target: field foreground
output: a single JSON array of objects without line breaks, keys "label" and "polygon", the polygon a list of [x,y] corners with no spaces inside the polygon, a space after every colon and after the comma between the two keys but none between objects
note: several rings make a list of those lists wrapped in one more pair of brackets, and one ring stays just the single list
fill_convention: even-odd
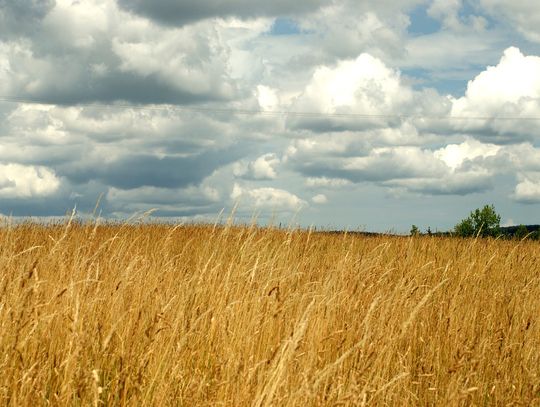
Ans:
[{"label": "field foreground", "polygon": [[0,227],[0,404],[16,406],[63,405],[232,406],[377,405],[400,406],[435,405],[540,405],[540,247],[538,242],[354,236],[244,227],[137,225],[98,226],[77,224],[50,226],[29,225]]}]

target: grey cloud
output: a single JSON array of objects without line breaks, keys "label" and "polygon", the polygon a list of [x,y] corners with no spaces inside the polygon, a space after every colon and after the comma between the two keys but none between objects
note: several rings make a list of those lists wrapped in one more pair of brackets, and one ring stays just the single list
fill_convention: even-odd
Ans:
[{"label": "grey cloud", "polygon": [[496,18],[507,20],[511,25],[515,29],[531,41],[540,43],[540,31],[539,27],[540,21],[540,13],[536,1],[526,0],[515,0],[510,2],[503,0],[481,0],[480,3],[486,13]]},{"label": "grey cloud", "polygon": [[71,163],[75,160],[82,160],[85,155],[85,149],[84,145],[69,145],[63,146],[59,145],[39,146],[21,146],[21,143],[11,142],[0,149],[4,162],[14,162],[27,165],[41,165],[49,167],[56,167]]},{"label": "grey cloud", "polygon": [[[183,105],[214,101],[228,101],[233,94],[222,85],[227,85],[228,81],[226,77],[208,77],[208,88],[201,91],[193,91],[186,87],[174,86],[166,79],[155,74],[142,75],[132,72],[122,72],[114,56],[107,64],[109,68],[104,74],[98,77],[89,72],[88,66],[99,61],[85,60],[77,56],[73,57],[74,63],[67,61],[73,59],[65,57],[59,58],[45,56],[43,60],[34,65],[34,61],[30,60],[22,61],[5,80],[10,82],[8,93],[19,99],[51,104],[66,105],[82,104],[96,102],[107,103],[119,101],[137,104],[178,104]],[[34,85],[30,86],[31,81]]]},{"label": "grey cloud", "polygon": [[[63,194],[64,208],[67,202],[74,202],[81,209],[80,203],[94,203],[99,192],[89,196],[84,192],[86,185],[100,185],[99,191],[108,191],[102,205],[104,214],[125,217],[135,212],[158,208],[157,216],[195,216],[201,214],[216,214],[228,200],[230,174],[227,170],[220,172],[223,166],[254,153],[249,143],[240,146],[234,145],[221,149],[201,148],[199,152],[184,156],[164,156],[122,151],[119,147],[124,144],[111,144],[112,157],[105,154],[99,159],[104,150],[97,149],[72,162],[60,163],[55,166],[56,173],[64,180],[64,189],[71,191],[69,195]],[[51,198],[42,202],[54,203],[58,201]],[[58,211],[53,211],[56,216]]]},{"label": "grey cloud", "polygon": [[120,101],[138,104],[178,104],[182,105],[213,101],[224,101],[228,98],[219,92],[194,93],[183,89],[176,89],[154,75],[143,77],[132,73],[114,72],[98,80],[86,77],[83,71],[72,72],[72,76],[67,81],[61,76],[47,78],[47,83],[42,90],[34,92],[25,91],[24,87],[14,90],[19,97],[41,103],[50,103],[60,105],[73,105],[97,102],[106,103]]},{"label": "grey cloud", "polygon": [[[196,154],[203,150],[216,149],[227,145],[233,142],[237,138],[231,127],[238,124],[223,123],[213,120],[208,117],[195,117],[188,120],[173,117],[159,129],[159,137],[153,137],[145,140],[145,145],[149,148],[156,148],[171,154]],[[229,118],[230,122],[235,119]]]},{"label": "grey cloud", "polygon": [[74,207],[79,214],[89,214],[93,212],[99,202],[97,214],[101,213],[107,216],[114,212],[124,208],[124,214],[127,218],[142,209],[136,207],[138,201],[127,202],[123,200],[112,201],[108,200],[107,192],[110,188],[102,183],[94,180],[79,184],[70,182],[64,178],[64,182],[61,187],[54,195],[33,197],[32,199],[20,198],[0,199],[0,214],[27,217],[35,216],[39,217],[62,216],[67,213],[71,213]]},{"label": "grey cloud", "polygon": [[[487,115],[494,118],[484,119],[480,118],[475,120],[453,120],[451,124],[454,132],[463,134],[470,135],[483,142],[501,145],[513,145],[540,140],[540,120],[528,120],[527,117],[535,117],[533,115],[527,116],[522,113],[526,110],[507,102],[507,111],[501,110],[483,114]],[[535,109],[540,113],[540,104],[536,101],[532,101],[531,105],[536,104]],[[501,116],[503,119],[496,119]],[[505,117],[513,119],[504,119]]]},{"label": "grey cloud", "polygon": [[388,162],[375,162],[369,168],[357,169],[348,169],[337,163],[332,166],[332,160],[328,160],[327,165],[323,162],[315,162],[307,163],[294,167],[298,170],[305,176],[312,177],[324,177],[345,179],[355,183],[366,182],[381,182],[389,179],[410,178],[416,176],[420,176],[420,173],[413,167],[406,165],[394,165],[390,166]]},{"label": "grey cloud", "polygon": [[397,13],[390,19],[381,18],[374,12],[369,12],[361,14],[354,13],[350,14],[350,9],[345,9],[343,14],[338,16],[334,16],[334,21],[330,21],[325,37],[323,41],[323,46],[328,54],[341,58],[347,58],[356,57],[359,53],[367,50],[375,56],[387,58],[391,56],[395,58],[404,57],[406,52],[403,46],[403,36],[408,20],[405,15],[401,13]]},{"label": "grey cloud", "polygon": [[54,194],[47,196],[34,196],[30,199],[25,197],[17,198],[2,198],[0,201],[0,213],[7,215],[30,217],[35,216],[62,216],[71,211],[76,205],[79,210],[86,211],[91,211],[97,200],[101,191],[95,190],[90,184],[82,185],[78,194],[79,198],[75,200],[72,194],[75,187],[68,184],[63,184]]},{"label": "grey cloud", "polygon": [[502,129],[497,120],[493,120],[483,123],[471,123],[467,125],[454,124],[454,132],[458,132],[464,134],[472,136],[480,141],[487,143],[491,143],[501,145],[513,145],[519,143],[540,139],[540,130],[536,130],[533,125],[526,129],[523,123],[516,122],[514,129],[507,127]]},{"label": "grey cloud", "polygon": [[[228,71],[229,49],[211,22],[173,30],[149,25],[142,27],[129,19],[129,15],[112,6],[104,9],[91,2],[80,2],[67,7],[56,5],[55,9],[48,6],[45,20],[35,19],[29,27],[21,25],[19,31],[11,30],[12,36],[4,36],[0,42],[0,62],[3,58],[8,63],[0,67],[0,94],[15,98],[64,105],[120,101],[138,104],[189,104],[214,101],[228,101],[240,96],[240,91]],[[108,19],[107,24],[102,21],[93,21],[94,14]],[[10,9],[2,14],[6,19]],[[42,17],[45,12],[35,13]]]},{"label": "grey cloud", "polygon": [[[1,198],[0,203],[0,213],[15,216],[61,216],[69,212],[75,207],[79,213],[92,213],[100,195],[104,194],[99,209],[106,217],[115,214],[126,218],[138,211],[159,208],[159,216],[191,216],[203,213],[219,213],[221,203],[216,202],[216,192],[193,186],[177,187],[181,183],[193,185],[214,168],[210,165],[208,170],[202,166],[190,172],[185,171],[187,166],[172,165],[170,160],[165,160],[166,164],[157,168],[152,156],[145,161],[154,167],[136,170],[133,166],[120,169],[118,174],[109,174],[102,170],[100,174],[85,174],[93,177],[85,177],[62,177],[62,184],[59,190],[48,196],[37,196],[30,198]],[[165,169],[182,174],[178,176],[169,176],[161,181],[158,177],[164,177]],[[165,185],[165,187],[139,187],[143,183]],[[130,177],[140,177],[138,182]],[[118,189],[126,187],[135,189]],[[129,158],[123,161],[129,162]]]},{"label": "grey cloud", "polygon": [[142,187],[136,189],[128,190],[110,189],[106,197],[108,210],[113,213],[124,214],[128,215],[135,212],[156,209],[155,215],[165,217],[176,216],[180,217],[185,216],[192,216],[202,214],[217,214],[220,209],[219,195],[217,195],[217,191],[201,187],[191,187],[180,189],[171,189],[151,187]]},{"label": "grey cloud", "polygon": [[8,16],[17,22],[21,22],[27,19],[41,19],[48,13],[55,4],[55,0],[19,0],[15,1],[9,0],[0,0],[0,13],[5,16]]},{"label": "grey cloud", "polygon": [[[485,158],[482,163],[483,167],[494,173],[501,174],[506,174],[512,178],[517,178],[520,182],[518,183],[519,187],[513,197],[516,201],[529,203],[536,200],[540,201],[540,188],[536,187],[535,183],[540,177],[540,148],[527,143],[516,145],[503,145],[496,155]],[[535,192],[531,196],[531,190]]]},{"label": "grey cloud", "polygon": [[66,195],[53,198],[49,197],[43,197],[31,200],[22,198],[16,199],[3,199],[0,205],[0,213],[1,213],[7,216],[13,215],[14,216],[33,217],[46,216],[61,216],[73,209],[72,201],[71,203]]},{"label": "grey cloud", "polygon": [[515,194],[511,196],[515,201],[521,204],[529,205],[533,206],[540,204],[540,197],[536,196],[537,197],[523,197],[519,195]]},{"label": "grey cloud", "polygon": [[346,131],[363,131],[384,128],[395,128],[400,126],[403,121],[398,118],[382,119],[350,116],[341,118],[333,116],[326,116],[322,115],[319,117],[313,116],[300,117],[290,116],[287,120],[287,126],[292,130],[308,130],[314,133],[345,132]]},{"label": "grey cloud", "polygon": [[[242,135],[241,127],[247,125],[230,116],[227,123],[203,114],[169,109],[149,110],[87,107],[83,108],[49,107],[26,105],[19,107],[6,116],[5,131],[0,137],[0,164],[44,165],[51,169],[61,181],[61,189],[47,198],[37,197],[32,204],[19,199],[2,200],[0,212],[18,215],[61,215],[75,205],[82,210],[91,210],[99,194],[113,189],[124,192],[115,194],[115,202],[105,199],[102,206],[104,214],[122,213],[128,215],[141,209],[159,207],[161,216],[186,216],[194,214],[220,212],[214,197],[220,194],[212,191],[212,186],[205,186],[204,193],[192,192],[204,180],[223,167],[246,156],[255,151],[256,142]],[[219,179],[213,183],[219,187],[224,181]]]},{"label": "grey cloud", "polygon": [[304,156],[295,157],[292,165],[296,170],[309,177],[342,178],[356,183],[363,182],[381,182],[396,179],[419,178],[428,173],[432,177],[443,176],[448,168],[440,161],[435,159],[429,153],[416,150],[402,151],[396,150],[380,151],[364,157],[356,157],[348,158],[321,156],[308,157]]},{"label": "grey cloud", "polygon": [[[52,196],[1,200],[0,212],[21,215],[62,215],[76,204],[81,211],[91,211],[100,193],[106,193],[101,205],[105,215],[123,216],[157,207],[161,216],[191,216],[216,213],[235,196],[262,203],[297,202],[334,187],[327,212],[317,213],[317,219],[352,216],[341,211],[353,200],[378,190],[377,200],[390,192],[432,196],[465,195],[497,187],[499,196],[507,196],[499,183],[502,176],[513,178],[520,176],[538,179],[535,148],[511,149],[508,143],[538,140],[538,127],[530,122],[496,124],[448,120],[454,101],[400,74],[399,68],[421,66],[427,70],[414,76],[433,75],[433,69],[457,70],[456,64],[494,63],[493,48],[500,52],[499,39],[475,35],[464,42],[465,36],[449,32],[414,41],[407,37],[407,11],[423,0],[391,1],[319,0],[262,2],[258,0],[119,1],[111,0],[61,2],[0,0],[0,93],[60,105],[55,107],[0,105],[0,163],[49,167],[62,183]],[[225,112],[184,112],[145,104],[206,104],[220,108],[259,110],[257,85],[263,85],[276,92],[277,109],[322,113],[311,117],[240,116]],[[468,135],[499,144],[502,152],[486,158],[455,158],[449,148],[446,162],[437,155],[439,148],[463,141]],[[213,17],[271,17],[284,15],[295,19],[302,31],[299,35],[277,37],[265,34],[270,20],[240,22]],[[416,116],[412,118],[353,118],[324,116],[324,112]],[[522,181],[514,199],[537,199],[536,187]],[[523,103],[493,112],[503,115],[522,113],[535,101],[523,99]],[[317,81],[313,73],[324,65],[334,73]],[[370,53],[349,69],[343,58],[355,58],[362,53]],[[105,104],[136,104],[141,109],[123,109]],[[471,100],[470,107],[486,106],[489,100]],[[473,109],[462,114],[493,115]],[[448,46],[458,53],[459,61],[447,52]],[[2,180],[6,190],[14,181]],[[494,82],[513,84],[513,76],[507,80]],[[444,117],[441,121],[417,116]],[[235,173],[234,163],[245,166]],[[258,161],[263,153],[271,160]]]},{"label": "grey cloud", "polygon": [[0,180],[0,190],[7,187],[14,187],[16,185],[15,182],[7,179],[5,180]]},{"label": "grey cloud", "polygon": [[12,38],[18,35],[36,31],[37,26],[40,22],[55,5],[55,0],[0,0],[0,32],[4,38]]},{"label": "grey cloud", "polygon": [[402,188],[412,192],[416,192],[425,195],[459,195],[463,196],[475,193],[480,193],[493,189],[492,175],[484,173],[474,174],[476,173],[457,173],[439,179],[427,178],[400,180],[394,180],[383,183],[384,186],[395,188]]},{"label": "grey cloud", "polygon": [[494,172],[490,167],[489,160],[479,157],[472,159],[465,158],[457,167],[453,169],[437,156],[437,152],[427,149],[421,149],[417,147],[396,147],[374,148],[370,151],[361,155],[349,156],[335,154],[332,150],[336,150],[335,146],[327,142],[326,151],[320,146],[303,142],[298,142],[289,151],[288,161],[291,168],[309,179],[340,179],[349,181],[353,183],[374,183],[392,190],[400,190],[427,195],[465,195],[487,191],[492,189]]},{"label": "grey cloud", "polygon": [[112,162],[96,166],[86,166],[82,168],[61,167],[58,169],[60,174],[64,175],[73,182],[79,183],[94,179],[98,179],[107,185],[123,189],[131,189],[143,186],[153,186],[167,188],[175,188],[198,184],[218,168],[239,158],[243,152],[241,148],[231,148],[224,151],[209,151],[186,157],[167,156],[162,158],[153,155],[143,154],[127,154]]},{"label": "grey cloud", "polygon": [[281,0],[266,1],[260,0],[230,0],[226,1],[208,0],[119,0],[119,4],[126,9],[136,13],[166,24],[175,25],[183,25],[191,22],[214,17],[231,17],[250,18],[262,16],[274,17],[315,11],[326,2],[320,0],[303,0],[299,1]]},{"label": "grey cloud", "polygon": [[303,17],[300,24],[306,31],[314,31],[318,33],[315,39],[314,49],[328,60],[354,58],[363,52],[367,52],[386,61],[406,58],[407,54],[405,45],[407,38],[407,29],[410,23],[410,17],[406,14],[416,6],[425,2],[424,0],[382,1],[337,0],[332,2],[332,7],[321,8],[316,14]]},{"label": "grey cloud", "polygon": [[150,187],[151,188],[144,187],[131,190],[114,190],[113,194],[109,191],[108,200],[117,200],[125,204],[131,202],[143,203],[151,206],[170,205],[181,203],[185,205],[197,206],[206,205],[213,201],[196,190],[190,190],[189,188],[181,189],[173,189]]}]

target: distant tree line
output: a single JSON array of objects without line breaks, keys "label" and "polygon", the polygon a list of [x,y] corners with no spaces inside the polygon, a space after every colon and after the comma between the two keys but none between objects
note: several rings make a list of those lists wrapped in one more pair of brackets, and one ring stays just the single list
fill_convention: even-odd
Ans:
[{"label": "distant tree line", "polygon": [[482,208],[479,208],[471,212],[468,217],[459,222],[452,231],[442,232],[432,232],[430,227],[423,234],[416,225],[412,225],[410,233],[411,236],[427,235],[444,236],[471,237],[484,237],[525,239],[540,240],[540,225],[525,225],[502,227],[500,225],[501,217],[495,210],[494,205],[486,205]]}]

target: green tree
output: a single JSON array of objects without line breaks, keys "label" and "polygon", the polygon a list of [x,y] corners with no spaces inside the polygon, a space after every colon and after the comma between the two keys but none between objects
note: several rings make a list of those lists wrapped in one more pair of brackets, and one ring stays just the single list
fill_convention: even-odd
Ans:
[{"label": "green tree", "polygon": [[463,237],[476,236],[486,237],[489,236],[498,236],[500,233],[500,215],[496,213],[495,209],[493,205],[486,205],[481,209],[477,209],[471,212],[468,218],[464,219],[455,226],[454,230],[457,236]]},{"label": "green tree", "polygon": [[417,226],[413,224],[410,231],[410,235],[413,236],[418,236],[420,233],[419,228]]},{"label": "green tree", "polygon": [[522,239],[526,237],[529,233],[529,232],[526,226],[522,224],[520,225],[519,225],[514,234],[514,237],[520,239]]}]

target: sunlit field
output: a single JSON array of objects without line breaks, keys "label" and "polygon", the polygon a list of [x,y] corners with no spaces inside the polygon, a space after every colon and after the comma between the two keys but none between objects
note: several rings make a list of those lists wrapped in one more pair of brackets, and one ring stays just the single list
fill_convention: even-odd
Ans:
[{"label": "sunlit field", "polygon": [[385,405],[389,406],[540,405],[540,243],[456,238],[368,236],[237,226],[95,225],[75,224],[50,226],[32,224],[0,227],[0,404],[16,406],[117,406],[339,406]]}]

